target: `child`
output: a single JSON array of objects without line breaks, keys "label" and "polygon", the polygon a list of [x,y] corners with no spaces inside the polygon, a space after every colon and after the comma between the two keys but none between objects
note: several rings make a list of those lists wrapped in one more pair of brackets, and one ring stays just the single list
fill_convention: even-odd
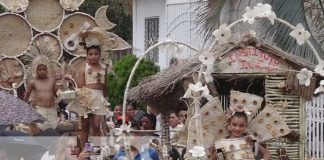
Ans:
[{"label": "child", "polygon": [[24,95],[23,99],[26,103],[28,101],[32,91],[35,95],[34,99],[35,98],[34,102],[33,102],[36,108],[37,112],[41,114],[45,119],[44,123],[42,124],[37,124],[40,129],[43,130],[48,129],[46,128],[51,128],[55,129],[57,127],[58,121],[57,111],[55,105],[55,99],[54,99],[56,91],[55,83],[55,79],[54,78],[49,76],[48,66],[50,62],[48,58],[43,56],[39,56],[33,61],[32,70],[33,78],[29,84],[25,94]]},{"label": "child", "polygon": [[[81,133],[81,141],[83,146],[88,141],[90,125],[91,124],[93,136],[101,136],[100,126],[102,117],[108,113],[108,109],[107,107],[109,104],[104,97],[107,97],[107,80],[106,82],[107,74],[107,67],[102,65],[99,61],[101,54],[101,50],[99,46],[95,45],[92,45],[86,48],[87,54],[87,60],[86,67],[80,71],[80,77],[78,86],[81,88],[88,89],[90,90],[91,97],[95,97],[89,100],[85,99],[84,101],[91,106],[96,109],[92,111],[86,115],[81,115],[82,130]],[[74,105],[69,103],[68,109],[72,109]]]},{"label": "child", "polygon": [[[253,149],[257,149],[258,156],[260,153],[262,157],[262,159],[267,160],[271,159],[271,155],[269,151],[260,145],[254,146],[253,140],[250,136],[246,136],[246,134],[244,133],[247,126],[247,122],[248,118],[245,112],[235,112],[230,118],[228,122],[228,128],[230,132],[230,136],[226,139],[222,139],[218,141],[216,141],[215,147],[219,149],[217,151],[217,155],[213,154],[212,157],[214,157],[217,159],[221,159],[221,157],[216,157],[222,155],[223,155],[225,160],[230,158],[230,155],[233,160],[235,158],[235,154],[237,154],[240,156],[245,156],[247,157],[242,157],[240,158],[249,159],[255,159],[253,157]],[[245,142],[243,145],[241,143],[240,147],[235,146],[235,144],[240,144],[242,141]],[[241,154],[239,150],[244,150]],[[252,158],[248,156],[252,154]],[[218,152],[220,150],[221,148],[221,152]],[[251,146],[253,147],[248,147]]]}]

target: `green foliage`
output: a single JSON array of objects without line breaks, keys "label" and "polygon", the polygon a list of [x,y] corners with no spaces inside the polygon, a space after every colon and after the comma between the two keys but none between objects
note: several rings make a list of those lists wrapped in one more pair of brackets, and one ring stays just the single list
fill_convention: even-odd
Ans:
[{"label": "green foliage", "polygon": [[[124,93],[125,88],[131,71],[137,60],[136,56],[135,56],[131,54],[125,56],[119,61],[114,65],[114,70],[115,76],[113,75],[109,75],[108,79],[109,101],[113,107],[117,104],[122,104]],[[154,74],[158,72],[159,68],[152,62],[147,60],[143,60],[138,67],[134,75],[133,79],[131,83],[131,87],[138,85],[141,80],[146,77]]]},{"label": "green foliage", "polygon": [[5,12],[5,8],[1,5],[0,6],[0,14]]},{"label": "green foliage", "polygon": [[119,1],[114,0],[110,0],[108,3],[110,7],[109,7],[107,12],[107,16],[109,20],[117,25],[113,30],[114,33],[118,35],[126,41],[130,43],[132,40],[132,15],[130,10],[129,12],[129,7],[131,7],[129,3],[125,3],[128,1],[124,0],[117,0]]}]

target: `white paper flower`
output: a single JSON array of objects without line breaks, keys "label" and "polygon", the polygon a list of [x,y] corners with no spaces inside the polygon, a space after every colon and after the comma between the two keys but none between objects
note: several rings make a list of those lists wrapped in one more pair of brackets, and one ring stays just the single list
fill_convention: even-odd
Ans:
[{"label": "white paper flower", "polygon": [[95,46],[100,44],[97,38],[91,37],[87,37],[86,39],[85,37],[85,41],[86,47],[88,47]]},{"label": "white paper flower", "polygon": [[115,128],[115,134],[117,137],[116,141],[119,142],[125,135],[126,137],[126,133],[130,133],[130,130],[131,124],[128,125],[124,124],[122,125],[118,128]]},{"label": "white paper flower", "polygon": [[271,5],[267,4],[258,3],[254,8],[253,11],[255,13],[256,17],[261,18],[268,18],[271,22],[271,24],[274,24],[274,20],[276,17],[275,11],[274,13],[272,10],[272,9]]},{"label": "white paper flower", "polygon": [[271,24],[274,24],[274,20],[276,17],[275,11],[274,13],[272,10],[272,9],[271,5],[267,4],[258,3],[252,10],[250,7],[246,7],[246,11],[243,15],[243,21],[244,23],[248,22],[249,24],[253,24],[255,20],[255,18],[268,18],[271,22]]},{"label": "white paper flower", "polygon": [[321,80],[320,82],[320,86],[314,91],[314,95],[315,94],[319,93],[324,92],[324,85],[323,87],[324,83],[324,80]]},{"label": "white paper flower", "polygon": [[209,94],[209,90],[206,84],[205,87],[204,85],[203,87],[201,82],[196,82],[198,83],[194,84],[189,83],[189,86],[184,96],[182,97],[185,98],[191,98],[195,99],[197,98],[204,97],[209,100],[213,99],[211,98],[213,97]]},{"label": "white paper flower", "polygon": [[319,63],[314,70],[314,71],[322,76],[324,76],[324,61],[320,60]]},{"label": "white paper flower", "polygon": [[309,32],[305,30],[305,29],[302,24],[298,23],[300,24],[297,24],[296,28],[292,32],[291,31],[289,35],[297,40],[297,43],[300,45],[304,44],[306,40],[308,40],[310,37],[311,36]]},{"label": "white paper flower", "polygon": [[255,14],[254,10],[249,7],[246,7],[245,11],[246,9],[246,11],[243,15],[243,21],[244,23],[247,22],[250,24],[253,24],[255,20]]},{"label": "white paper flower", "polygon": [[206,153],[205,152],[205,148],[201,146],[194,146],[193,149],[189,150],[189,153],[191,153],[193,157],[197,158],[202,157],[204,157]]},{"label": "white paper flower", "polygon": [[211,34],[216,38],[214,39],[220,43],[218,44],[223,44],[228,43],[229,40],[231,36],[231,31],[229,27],[227,27],[227,26],[225,23],[223,24],[219,27],[220,28],[216,30]]},{"label": "white paper flower", "polygon": [[199,59],[202,63],[208,67],[208,66],[211,67],[213,66],[215,61],[215,57],[211,54],[201,54],[199,57]]},{"label": "white paper flower", "polygon": [[301,69],[301,72],[296,75],[298,76],[296,76],[299,81],[299,85],[303,85],[308,86],[310,85],[310,78],[311,78],[313,74],[312,71],[309,70],[305,68]]}]

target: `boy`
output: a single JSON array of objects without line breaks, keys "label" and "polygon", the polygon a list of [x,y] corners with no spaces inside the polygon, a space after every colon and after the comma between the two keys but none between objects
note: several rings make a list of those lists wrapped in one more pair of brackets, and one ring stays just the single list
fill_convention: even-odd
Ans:
[{"label": "boy", "polygon": [[45,119],[44,123],[42,124],[38,124],[38,127],[43,130],[48,129],[46,128],[51,128],[55,129],[57,127],[58,121],[57,111],[55,105],[55,101],[54,97],[56,92],[55,81],[55,79],[49,76],[48,75],[48,67],[49,61],[47,57],[37,57],[34,64],[32,68],[34,73],[33,74],[33,78],[30,83],[28,87],[24,96],[23,100],[27,102],[32,92],[34,92],[35,96],[34,104],[36,107],[37,112],[41,114]]}]

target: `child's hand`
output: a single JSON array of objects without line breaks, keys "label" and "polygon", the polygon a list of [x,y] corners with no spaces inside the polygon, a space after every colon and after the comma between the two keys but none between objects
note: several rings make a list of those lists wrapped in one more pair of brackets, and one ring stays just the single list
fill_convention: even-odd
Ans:
[{"label": "child's hand", "polygon": [[208,148],[209,154],[208,159],[213,160],[217,159],[216,150],[215,146],[213,144],[212,146]]},{"label": "child's hand", "polygon": [[79,155],[77,160],[86,160],[87,157],[88,159],[91,155],[91,152],[87,151],[82,151]]},{"label": "child's hand", "polygon": [[115,127],[115,126],[114,122],[106,122],[106,126],[107,125],[109,129],[114,129]]}]

